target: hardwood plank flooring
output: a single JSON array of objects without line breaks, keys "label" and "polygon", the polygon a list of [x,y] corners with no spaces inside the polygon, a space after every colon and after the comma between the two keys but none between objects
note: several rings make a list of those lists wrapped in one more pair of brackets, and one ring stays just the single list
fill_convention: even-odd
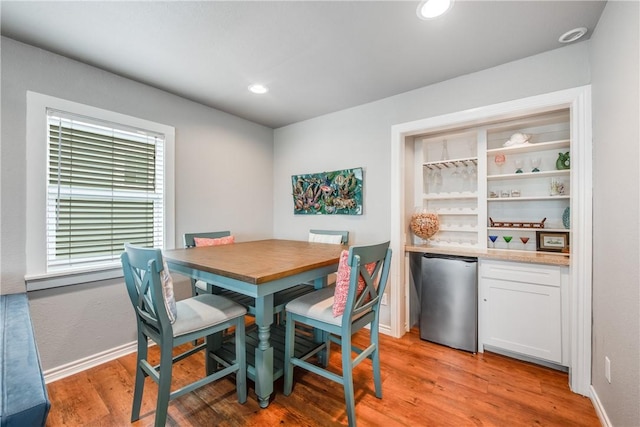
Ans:
[{"label": "hardwood plank flooring", "polygon": [[[354,371],[358,425],[363,426],[601,426],[590,400],[569,391],[567,374],[536,365],[489,353],[475,355],[420,340],[418,331],[414,329],[399,340],[381,334],[381,352],[383,399],[375,398],[370,361],[364,361]],[[253,383],[249,381],[249,399],[243,406],[237,402],[233,379],[227,378],[200,388],[170,402],[167,426],[334,426],[347,424],[342,386],[316,375],[296,368],[293,393],[289,396],[282,395],[282,378],[277,383],[268,409],[260,409],[254,392]],[[140,420],[130,424],[130,416],[135,368],[135,354],[131,354],[47,385],[52,406],[46,425],[50,427],[65,426],[153,426],[157,386],[148,378],[146,383]],[[179,362],[174,369],[173,390],[204,373],[204,356],[200,354]],[[329,362],[340,373],[340,353],[335,346]],[[357,333],[353,342],[363,344],[368,340],[368,330]],[[153,346],[149,352],[157,360],[159,351]]]}]

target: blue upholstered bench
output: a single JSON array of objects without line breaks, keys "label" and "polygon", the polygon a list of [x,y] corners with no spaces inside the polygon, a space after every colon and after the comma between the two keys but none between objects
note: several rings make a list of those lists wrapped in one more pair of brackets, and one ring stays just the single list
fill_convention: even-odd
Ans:
[{"label": "blue upholstered bench", "polygon": [[28,300],[26,293],[0,295],[0,427],[44,426],[50,407],[41,367],[30,316]]}]

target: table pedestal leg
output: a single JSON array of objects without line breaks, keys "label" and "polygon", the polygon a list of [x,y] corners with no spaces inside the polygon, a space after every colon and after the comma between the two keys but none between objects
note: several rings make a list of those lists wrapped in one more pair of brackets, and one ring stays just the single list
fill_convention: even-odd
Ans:
[{"label": "table pedestal leg", "polygon": [[273,349],[270,345],[269,339],[270,335],[270,326],[258,326],[258,332],[259,344],[255,351],[255,358],[256,380],[255,379],[256,391],[260,407],[265,409],[269,404],[269,400],[270,396],[273,391]]},{"label": "table pedestal leg", "polygon": [[269,400],[273,390],[273,376],[274,372],[273,357],[273,348],[270,342],[270,329],[273,322],[273,294],[256,298],[256,323],[258,327],[258,337],[259,343],[255,350],[255,388],[260,407],[265,409],[269,404]]}]

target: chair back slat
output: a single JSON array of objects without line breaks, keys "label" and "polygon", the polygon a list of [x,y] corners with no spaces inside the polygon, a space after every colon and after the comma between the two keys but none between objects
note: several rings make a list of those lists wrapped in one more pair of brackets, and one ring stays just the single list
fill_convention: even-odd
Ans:
[{"label": "chair back slat", "polygon": [[[389,247],[390,241],[376,245],[368,246],[354,246],[350,248],[348,260],[352,274],[350,276],[349,291],[345,311],[343,315],[343,326],[371,312],[377,317],[381,300],[381,296],[385,290],[388,279],[392,251]],[[359,282],[364,282],[364,288],[358,293]],[[370,273],[367,266],[373,263],[373,268]]]},{"label": "chair back slat", "polygon": [[226,237],[231,235],[231,231],[217,231],[215,232],[209,232],[189,233],[185,233],[183,237],[184,239],[184,247],[187,248],[195,247],[195,242],[194,237],[203,238],[217,238]]},{"label": "chair back slat", "polygon": [[129,296],[134,308],[139,322],[160,335],[165,331],[171,331],[171,326],[164,302],[160,274],[163,269],[162,253],[160,249],[139,248],[125,243],[125,251],[121,255],[121,261],[123,268],[125,282]]}]

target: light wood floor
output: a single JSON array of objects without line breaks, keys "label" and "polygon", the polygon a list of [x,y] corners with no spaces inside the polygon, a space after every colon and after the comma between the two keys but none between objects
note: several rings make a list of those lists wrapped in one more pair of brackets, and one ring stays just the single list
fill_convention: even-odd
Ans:
[{"label": "light wood floor", "polygon": [[[567,374],[490,353],[474,355],[420,340],[417,329],[399,339],[381,335],[383,399],[377,399],[374,394],[370,361],[364,361],[354,370],[358,426],[601,426],[589,399],[569,391]],[[210,384],[170,402],[168,426],[330,426],[347,424],[342,386],[308,372],[296,369],[293,392],[289,397],[282,395],[282,380],[277,382],[270,406],[260,410],[250,381],[248,401],[243,405],[237,403],[232,378]],[[46,426],[129,426],[135,367],[135,353],[47,385],[52,405]],[[174,389],[204,372],[204,356],[199,354],[177,364],[174,370]],[[133,426],[153,426],[157,387],[147,378],[140,420]],[[341,364],[339,351],[333,351],[330,364],[337,367]],[[356,343],[368,339],[368,330],[356,334]],[[154,346],[150,351],[157,356]]]}]

